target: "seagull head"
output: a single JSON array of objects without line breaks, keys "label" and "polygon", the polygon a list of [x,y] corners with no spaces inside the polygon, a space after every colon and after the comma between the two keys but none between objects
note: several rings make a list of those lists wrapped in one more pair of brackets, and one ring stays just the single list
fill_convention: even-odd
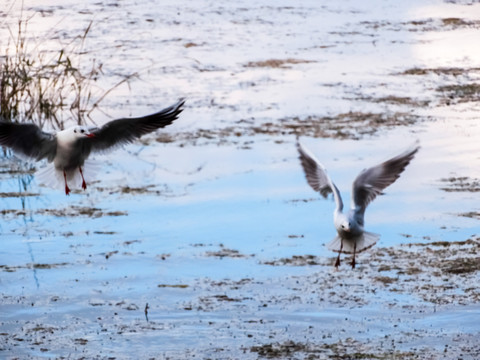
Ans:
[{"label": "seagull head", "polygon": [[75,126],[73,129],[74,136],[78,138],[90,137],[89,138],[95,137],[95,134],[90,131],[87,127],[83,126]]},{"label": "seagull head", "polygon": [[345,220],[345,221],[342,222],[340,226],[342,230],[346,232],[350,232],[351,230],[351,226],[350,222]]}]

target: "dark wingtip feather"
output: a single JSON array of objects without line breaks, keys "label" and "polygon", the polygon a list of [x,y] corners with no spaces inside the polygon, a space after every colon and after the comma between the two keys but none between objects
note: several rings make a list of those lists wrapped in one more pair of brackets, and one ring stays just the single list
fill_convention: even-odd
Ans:
[{"label": "dark wingtip feather", "polygon": [[100,151],[130,143],[144,135],[172,124],[183,110],[182,106],[186,103],[184,98],[180,98],[176,103],[157,112],[146,116],[134,118],[124,118],[111,121],[95,131],[95,137],[89,140],[86,144],[91,147],[91,150]]},{"label": "dark wingtip feather", "polygon": [[180,98],[176,103],[167,108],[163,110],[165,113],[171,113],[176,115],[174,116],[178,116],[183,110],[182,106],[185,104],[186,99],[184,98]]},{"label": "dark wingtip feather", "polygon": [[179,115],[183,110],[183,106],[185,102],[185,98],[180,98],[176,103],[162,110],[156,114],[153,115],[155,116],[159,116],[159,120],[165,121],[166,120],[171,120],[171,122],[170,123],[177,119]]},{"label": "dark wingtip feather", "polygon": [[353,185],[354,199],[354,203],[364,209],[379,195],[383,195],[383,190],[395,182],[400,176],[413,159],[420,148],[418,139],[409,149],[398,155],[378,165],[363,171],[356,178]]},{"label": "dark wingtip feather", "polygon": [[392,166],[392,170],[397,172],[396,180],[401,174],[413,159],[415,155],[420,149],[419,141],[417,140],[412,146],[412,147],[407,150],[403,153],[385,162],[385,164]]},{"label": "dark wingtip feather", "polygon": [[[299,155],[299,159],[301,164],[304,171],[304,174],[308,183],[314,190],[319,192],[324,198],[328,198],[329,194],[333,192],[329,184],[323,183],[318,179],[318,175],[320,164],[318,164],[313,155],[309,154],[308,150],[302,146],[297,137],[296,145]],[[322,171],[326,171],[323,168]]]}]

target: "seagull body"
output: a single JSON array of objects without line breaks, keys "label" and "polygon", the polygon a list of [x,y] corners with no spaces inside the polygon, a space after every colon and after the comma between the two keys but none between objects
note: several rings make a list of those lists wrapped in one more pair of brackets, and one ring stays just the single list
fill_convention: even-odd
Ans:
[{"label": "seagull body", "polygon": [[312,188],[326,198],[332,192],[336,206],[334,212],[334,225],[338,235],[327,245],[328,249],[339,253],[334,267],[340,266],[340,253],[353,254],[351,266],[355,268],[355,255],[372,247],[379,239],[379,235],[364,230],[364,216],[366,208],[383,190],[397,180],[406,167],[414,157],[419,148],[417,144],[410,149],[380,164],[364,170],[357,176],[353,183],[352,190],[351,207],[347,214],[343,212],[343,202],[339,190],[329,177],[325,168],[310,152],[299,143],[297,143],[299,156],[307,181]]},{"label": "seagull body", "polygon": [[15,152],[38,161],[44,159],[54,164],[46,173],[53,169],[53,176],[65,184],[65,193],[69,196],[70,190],[68,183],[80,175],[82,188],[86,190],[87,186],[84,175],[84,167],[91,152],[102,152],[134,141],[144,135],[171,124],[182,111],[183,99],[175,104],[151,115],[135,118],[124,118],[111,121],[99,128],[95,127],[76,126],[54,133],[43,132],[39,127],[33,124],[20,124],[0,121],[0,145],[10,148]]}]

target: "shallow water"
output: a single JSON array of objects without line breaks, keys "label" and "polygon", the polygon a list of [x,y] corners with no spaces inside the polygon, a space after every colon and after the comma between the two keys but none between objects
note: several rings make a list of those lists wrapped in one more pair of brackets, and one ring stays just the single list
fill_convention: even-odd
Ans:
[{"label": "shallow water", "polygon": [[[1,304],[0,309],[0,354],[8,358],[132,358],[224,358],[361,356],[411,358],[477,358],[479,354],[477,320],[479,294],[472,285],[480,279],[475,265],[455,275],[447,266],[450,260],[478,258],[479,222],[478,207],[480,135],[478,93],[465,94],[460,86],[478,81],[480,64],[476,48],[458,40],[478,36],[480,5],[432,1],[364,3],[303,1],[271,4],[235,3],[139,1],[129,5],[105,2],[69,3],[55,1],[25,2],[25,14],[36,12],[30,24],[40,38],[43,30],[65,39],[79,35],[92,19],[93,26],[86,45],[90,56],[103,63],[104,75],[97,85],[107,88],[124,76],[139,70],[139,78],[109,94],[102,109],[115,118],[152,112],[182,97],[187,97],[186,109],[175,124],[131,146],[97,158],[102,164],[101,174],[85,193],[80,191],[67,197],[61,191],[45,188],[24,174],[11,173],[16,161],[2,159],[0,188],[2,208],[0,263]],[[360,170],[389,158],[419,140],[422,148],[400,179],[370,205],[366,215],[367,230],[381,234],[377,247],[359,257],[357,270],[351,271],[346,259],[338,272],[333,270],[333,255],[324,246],[335,234],[332,222],[333,202],[323,200],[308,187],[296,155],[296,135],[324,164],[347,201],[352,181]],[[3,29],[16,17],[14,7],[3,10]],[[457,92],[438,91],[445,85],[458,85]],[[98,111],[95,121],[101,123],[109,118]],[[367,122],[377,114],[384,114],[383,121]],[[41,45],[54,48],[58,39]],[[450,242],[446,249],[433,243]],[[270,60],[283,60],[280,67]]]}]

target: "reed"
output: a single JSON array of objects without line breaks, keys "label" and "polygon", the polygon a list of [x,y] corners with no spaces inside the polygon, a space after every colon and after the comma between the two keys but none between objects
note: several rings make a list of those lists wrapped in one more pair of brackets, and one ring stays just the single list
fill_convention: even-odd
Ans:
[{"label": "reed", "polygon": [[57,50],[45,49],[45,42],[51,43],[50,39],[44,39],[40,42],[28,34],[28,19],[19,19],[16,30],[9,29],[10,37],[8,44],[4,49],[0,49],[3,54],[0,58],[0,115],[4,121],[22,122],[27,121],[32,122],[42,127],[47,124],[56,129],[63,129],[66,122],[73,121],[78,124],[85,124],[93,110],[97,108],[106,95],[121,84],[129,80],[133,75],[126,76],[110,89],[104,90],[95,84],[102,73],[100,64],[84,49],[87,38],[92,26],[92,22],[88,25],[84,32],[65,45],[60,46]]}]

